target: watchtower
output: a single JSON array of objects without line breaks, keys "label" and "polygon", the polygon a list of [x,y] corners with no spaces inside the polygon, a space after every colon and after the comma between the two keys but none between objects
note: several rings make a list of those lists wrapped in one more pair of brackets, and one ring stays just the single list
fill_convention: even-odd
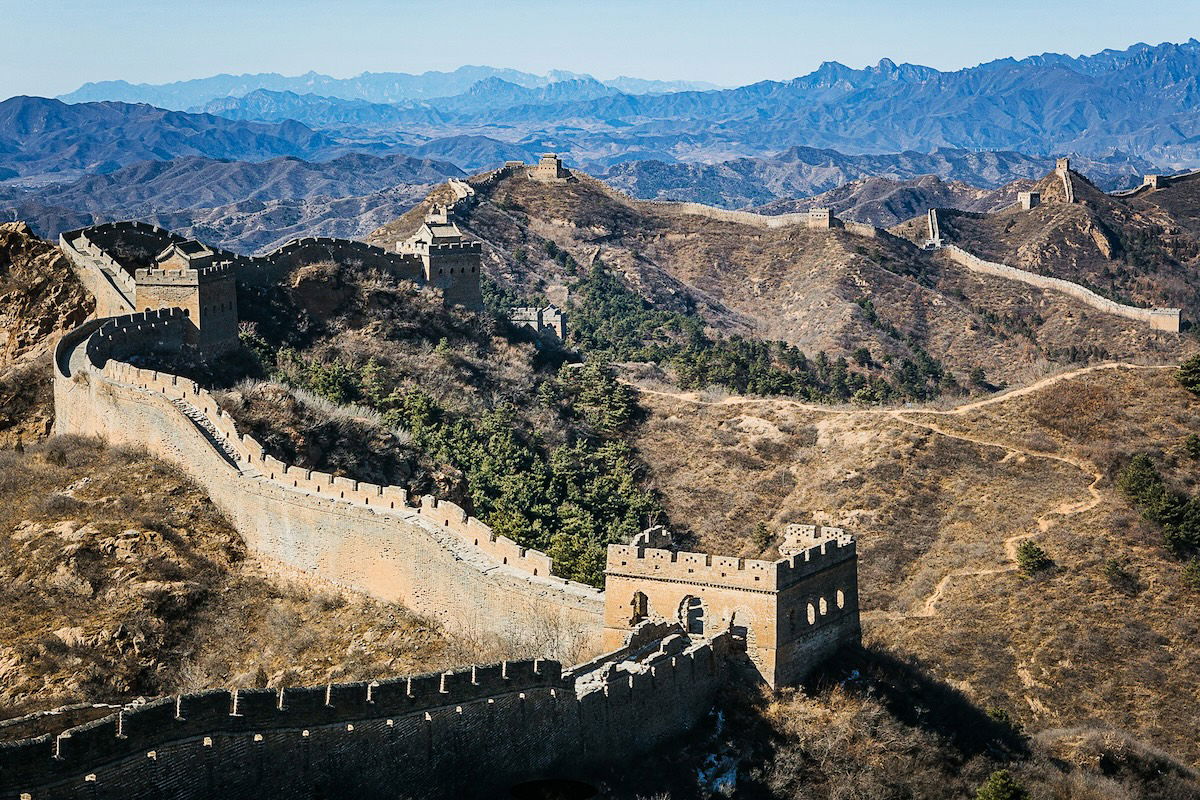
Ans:
[{"label": "watchtower", "polygon": [[832,227],[833,216],[829,208],[823,208],[815,207],[808,210],[807,221],[807,227],[810,229],[828,229]]},{"label": "watchtower", "polygon": [[206,354],[221,353],[238,345],[238,320],[236,282],[232,267],[229,263],[217,264],[212,250],[195,240],[169,244],[156,258],[154,268],[135,270],[135,294],[137,311],[149,311],[168,308],[181,308],[191,323],[186,340]]},{"label": "watchtower", "polygon": [[692,636],[709,636],[728,631],[745,640],[747,654],[765,682],[774,687],[798,683],[817,665],[844,644],[858,643],[861,636],[858,607],[856,546],[854,538],[840,529],[790,525],[779,561],[765,561],[668,550],[669,537],[662,528],[647,530],[630,545],[609,545],[606,572],[604,645],[612,650],[623,645],[632,627],[647,618],[678,622]]},{"label": "watchtower", "polygon": [[421,260],[425,285],[442,288],[446,302],[478,310],[483,308],[479,274],[482,252],[482,242],[466,237],[454,222],[449,219],[448,210],[442,206],[434,206],[417,232],[397,245],[397,252],[416,256]]},{"label": "watchtower", "polygon": [[1027,192],[1018,192],[1018,200],[1023,210],[1030,210],[1040,204],[1041,200],[1040,192],[1032,191]]},{"label": "watchtower", "polygon": [[565,182],[568,178],[570,173],[563,167],[561,158],[556,153],[547,153],[542,156],[539,162],[529,168],[528,173],[530,179],[542,182]]},{"label": "watchtower", "polygon": [[1065,175],[1070,169],[1070,159],[1067,157],[1061,157],[1056,160],[1056,166],[1055,171],[1060,175]]}]

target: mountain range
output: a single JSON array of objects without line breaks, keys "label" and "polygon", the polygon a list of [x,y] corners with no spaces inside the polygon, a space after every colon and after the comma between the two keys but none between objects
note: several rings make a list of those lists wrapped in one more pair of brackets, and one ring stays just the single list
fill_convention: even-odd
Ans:
[{"label": "mountain range", "polygon": [[156,87],[92,83],[64,97],[70,100],[137,100],[263,122],[295,118],[360,148],[460,135],[482,135],[525,147],[559,151],[590,169],[635,160],[714,163],[740,157],[766,157],[795,146],[833,149],[849,154],[931,152],[938,148],[1015,151],[1040,156],[1068,153],[1102,158],[1124,153],[1173,169],[1200,164],[1200,41],[1192,39],[1182,43],[1144,44],[1077,57],[1056,54],[1002,59],[951,72],[884,59],[862,70],[829,61],[810,73],[787,81],[764,81],[735,88],[672,91],[626,82],[605,82],[567,72],[538,76],[488,68],[468,68],[425,76],[367,75],[341,82],[322,76],[222,76]]},{"label": "mountain range", "polygon": [[[58,99],[71,103],[113,100],[134,103],[145,103],[174,110],[185,110],[221,98],[243,96],[261,89],[380,103],[393,103],[409,100],[456,95],[467,91],[478,82],[494,78],[522,87],[537,88],[560,81],[581,80],[596,81],[591,76],[562,71],[552,71],[546,75],[485,66],[464,66],[450,72],[430,71],[419,74],[388,72],[374,73],[366,72],[353,77],[341,79],[311,71],[300,76],[286,76],[275,73],[233,75],[227,74],[163,84],[133,84],[122,80],[90,82]],[[616,91],[634,94],[713,89],[715,85],[700,81],[663,81],[621,76],[603,83]]]}]

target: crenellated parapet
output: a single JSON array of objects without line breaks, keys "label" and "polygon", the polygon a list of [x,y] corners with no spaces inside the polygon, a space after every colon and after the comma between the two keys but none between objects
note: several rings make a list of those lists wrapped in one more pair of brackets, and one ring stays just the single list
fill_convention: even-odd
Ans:
[{"label": "crenellated parapet", "polygon": [[511,661],[418,676],[293,688],[202,691],[123,707],[99,719],[0,744],[0,797],[52,800],[82,796],[103,800],[141,796],[175,800],[186,798],[303,798],[327,795],[329,785],[357,798],[394,797],[398,786],[411,796],[427,798],[494,798],[512,784],[550,773],[586,778],[683,735],[710,711],[713,695],[726,674],[721,663],[728,649],[727,636],[695,641],[663,630],[658,640],[641,640],[636,651],[625,647],[564,674],[558,662],[543,660]]}]

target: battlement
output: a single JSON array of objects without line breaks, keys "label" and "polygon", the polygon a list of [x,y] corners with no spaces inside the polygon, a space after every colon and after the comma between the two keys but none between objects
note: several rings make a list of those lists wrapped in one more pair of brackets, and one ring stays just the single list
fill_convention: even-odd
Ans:
[{"label": "battlement", "polygon": [[[830,534],[830,538],[812,541],[776,561],[767,561],[663,549],[634,545],[609,545],[607,572],[627,576],[641,576],[658,580],[684,581],[728,588],[769,592],[784,589],[801,579],[849,560],[856,559],[856,543],[852,536],[837,528],[819,529]],[[815,531],[817,526],[804,526]]]},{"label": "battlement", "polygon": [[[507,537],[497,535],[491,528],[454,503],[429,496],[411,499],[406,488],[368,483],[290,465],[268,455],[260,443],[248,434],[239,433],[232,418],[221,409],[215,398],[196,382],[178,376],[140,368],[116,360],[102,361],[115,351],[136,350],[136,345],[125,340],[142,341],[155,330],[144,321],[139,325],[134,321],[144,317],[148,320],[170,319],[177,324],[185,319],[174,309],[173,313],[155,316],[159,312],[131,315],[107,322],[92,338],[96,344],[88,349],[95,364],[103,363],[102,374],[108,379],[166,397],[185,401],[204,416],[228,451],[235,454],[239,465],[258,470],[265,479],[291,489],[316,495],[330,500],[390,511],[415,510],[417,514],[453,536],[457,543],[500,565],[584,595],[596,596],[601,590],[552,576],[553,560],[543,552],[522,546]],[[121,348],[112,347],[119,339]]]},{"label": "battlement", "polygon": [[407,715],[543,688],[569,690],[559,662],[532,658],[393,679],[298,688],[213,690],[160,698],[144,704],[127,706],[107,716],[57,732],[0,744],[0,787],[11,786],[14,780],[34,780],[35,774],[67,771],[130,755],[161,744],[214,732],[286,730]]},{"label": "battlement", "polygon": [[[98,720],[0,745],[0,792],[5,798],[23,793],[44,800],[81,796],[111,800],[139,792],[159,798],[210,797],[261,798],[266,785],[279,797],[311,797],[314,785],[366,787],[370,797],[396,785],[421,798],[491,798],[513,783],[548,772],[567,770],[575,774],[637,757],[691,729],[711,708],[711,698],[725,675],[719,660],[730,650],[727,635],[696,641],[663,632],[665,639],[642,642],[639,652],[615,651],[566,675],[555,661],[513,661],[430,674],[365,682],[279,689],[209,690],[127,706]],[[162,767],[170,768],[171,781],[162,781]]]},{"label": "battlement", "polygon": [[789,525],[780,560],[770,561],[671,550],[647,545],[669,544],[669,534],[661,527],[645,531],[630,545],[610,545],[608,552],[605,600],[605,642],[608,647],[620,646],[628,633],[646,620],[674,621],[689,634],[730,631],[746,641],[747,652],[764,680],[773,686],[795,682],[841,645],[858,642],[857,557],[855,538],[841,529],[808,525]]},{"label": "battlement", "polygon": [[135,275],[137,283],[153,283],[159,285],[169,285],[194,286],[207,281],[223,279],[234,276],[234,265],[230,262],[224,262],[197,269],[165,269],[153,268],[136,270]]},{"label": "battlement", "polygon": [[570,173],[563,166],[561,158],[556,153],[546,153],[541,158],[538,163],[529,167],[527,172],[529,179],[541,182],[565,182],[570,178]]}]

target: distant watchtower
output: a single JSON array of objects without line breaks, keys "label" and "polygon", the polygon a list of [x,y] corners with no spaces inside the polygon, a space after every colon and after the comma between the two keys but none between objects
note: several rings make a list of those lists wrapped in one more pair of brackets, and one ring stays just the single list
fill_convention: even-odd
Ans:
[{"label": "distant watchtower", "polygon": [[561,158],[556,153],[547,153],[542,156],[539,162],[529,168],[528,175],[530,179],[542,182],[565,182],[571,174],[563,167]]},{"label": "distant watchtower", "polygon": [[448,210],[443,206],[434,206],[417,232],[397,245],[397,252],[418,257],[422,261],[425,284],[442,289],[446,302],[477,310],[483,307],[479,274],[482,255],[482,242],[466,237],[454,222],[450,221]]},{"label": "distant watchtower", "polygon": [[832,226],[833,215],[829,208],[814,207],[809,209],[807,217],[807,227],[810,229],[830,229]]},{"label": "distant watchtower", "polygon": [[1023,210],[1029,210],[1041,204],[1041,197],[1040,192],[1032,191],[1018,193],[1018,202]]},{"label": "distant watchtower", "polygon": [[648,618],[678,622],[691,635],[711,636],[728,630],[745,640],[748,655],[764,680],[773,687],[796,684],[819,663],[844,644],[858,643],[861,635],[858,609],[856,544],[842,529],[802,525],[789,526],[779,561],[764,561],[667,550],[670,536],[662,527],[651,529],[636,537],[632,545],[610,545],[607,554],[604,646],[614,649],[623,645],[631,627]]},{"label": "distant watchtower", "polygon": [[196,241],[184,241],[171,244],[156,257],[154,268],[135,270],[136,309],[145,311],[176,307],[181,308],[192,324],[189,329],[188,342],[207,354],[223,352],[238,345],[238,321],[236,281],[230,264],[216,264],[213,250]]}]

